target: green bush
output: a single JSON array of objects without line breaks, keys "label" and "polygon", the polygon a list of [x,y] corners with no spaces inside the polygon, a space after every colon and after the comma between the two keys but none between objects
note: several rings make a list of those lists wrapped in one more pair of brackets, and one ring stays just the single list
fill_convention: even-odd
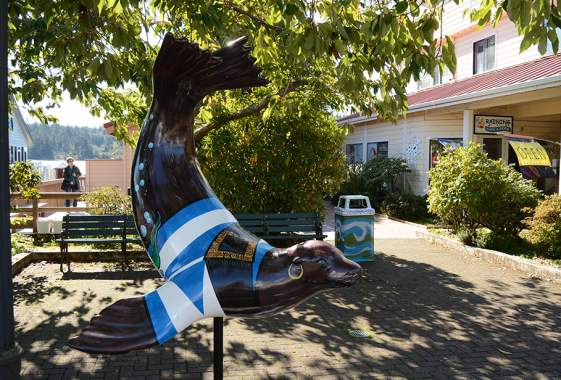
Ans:
[{"label": "green bush", "polygon": [[527,237],[536,247],[537,254],[546,258],[557,259],[561,259],[561,195],[553,195],[547,197],[538,204],[532,217],[527,219],[526,223],[529,229]]},{"label": "green bush", "polygon": [[24,162],[15,162],[9,166],[9,184],[11,192],[21,192],[25,199],[29,199],[38,198],[38,192],[37,187],[41,182],[40,172],[30,163]]},{"label": "green bush", "polygon": [[342,183],[340,189],[339,193],[334,198],[334,204],[337,204],[339,195],[367,195],[366,178],[364,174],[364,164],[360,162],[347,165],[347,177],[346,181]]},{"label": "green bush", "polygon": [[84,200],[92,213],[100,215],[132,215],[131,197],[121,192],[119,188],[115,186],[107,186],[105,187],[101,187],[87,194],[82,195],[81,199]]},{"label": "green bush", "polygon": [[419,196],[409,192],[400,193],[394,192],[385,198],[381,205],[380,211],[390,216],[402,219],[414,221],[420,221],[428,219],[429,215],[427,205],[427,201],[425,196]]},{"label": "green bush", "polygon": [[27,252],[33,249],[34,244],[33,241],[33,237],[29,235],[15,233],[11,235],[11,250],[12,256],[23,252]]},{"label": "green bush", "polygon": [[400,177],[409,171],[406,163],[402,158],[376,156],[364,164],[362,163],[353,164],[348,167],[348,180],[342,184],[340,190],[340,194],[353,195],[357,194],[369,196],[371,202],[374,206],[379,208],[386,197],[392,196],[399,191],[397,182]]},{"label": "green bush", "polygon": [[475,246],[482,248],[494,250],[513,255],[529,257],[533,257],[535,252],[533,245],[525,239],[518,236],[496,234],[487,229],[478,229],[475,241]]},{"label": "green bush", "polygon": [[467,147],[462,147],[453,151],[449,151],[442,155],[437,166],[429,171],[430,185],[428,195],[429,211],[435,214],[446,223],[450,224],[455,232],[462,231],[466,236],[465,241],[472,243],[478,228],[483,226],[500,235],[516,235],[523,227],[522,221],[528,216],[528,209],[535,206],[540,196],[540,192],[534,187],[531,181],[526,180],[516,171],[499,160],[490,160],[477,144],[471,144]]},{"label": "green bush", "polygon": [[24,228],[28,227],[31,223],[33,219],[33,217],[28,215],[27,216],[23,216],[13,217],[10,218],[10,222],[11,228],[18,229]]},{"label": "green bush", "polygon": [[341,150],[345,131],[337,126],[336,122],[329,113],[321,111],[306,102],[299,102],[300,112],[291,111],[282,104],[264,122],[260,115],[240,119],[210,133],[203,141],[197,153],[204,173],[217,195],[227,207],[237,212],[323,211],[323,194],[335,194],[345,177],[345,157]]}]

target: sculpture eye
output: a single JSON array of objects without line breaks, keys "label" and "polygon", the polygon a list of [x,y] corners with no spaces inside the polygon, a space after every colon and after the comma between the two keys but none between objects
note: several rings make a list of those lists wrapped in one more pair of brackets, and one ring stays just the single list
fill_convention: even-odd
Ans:
[{"label": "sculpture eye", "polygon": [[323,268],[324,268],[328,266],[328,262],[323,258],[319,258],[317,262],[318,262],[319,265]]}]

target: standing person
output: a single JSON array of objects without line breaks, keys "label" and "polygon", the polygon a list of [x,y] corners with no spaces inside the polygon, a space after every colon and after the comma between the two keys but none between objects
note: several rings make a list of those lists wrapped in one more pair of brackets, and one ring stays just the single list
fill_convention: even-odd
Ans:
[{"label": "standing person", "polygon": [[[61,187],[62,190],[66,192],[76,192],[80,190],[79,180],[81,173],[78,167],[74,165],[74,161],[72,157],[68,157],[66,160],[68,166],[64,168],[63,177],[63,181]],[[70,200],[68,199],[65,201],[66,207],[70,207]],[[77,199],[73,199],[73,207],[77,207]]]}]

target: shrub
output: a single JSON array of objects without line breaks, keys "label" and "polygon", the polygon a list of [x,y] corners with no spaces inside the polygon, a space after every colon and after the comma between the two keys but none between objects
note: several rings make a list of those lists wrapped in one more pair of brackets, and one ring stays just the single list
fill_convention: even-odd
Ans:
[{"label": "shrub", "polygon": [[94,214],[103,215],[128,215],[132,214],[131,200],[130,196],[123,194],[119,188],[115,186],[108,186],[104,187],[101,187],[81,197]]},{"label": "shrub", "polygon": [[487,229],[478,229],[475,241],[475,245],[480,248],[490,249],[513,255],[530,257],[534,257],[534,246],[527,240],[518,236],[496,234]]},{"label": "shrub", "polygon": [[41,182],[40,172],[30,163],[24,162],[15,162],[9,166],[9,184],[11,192],[21,192],[25,199],[30,199],[37,198],[39,194],[38,193],[37,187]]},{"label": "shrub", "polygon": [[11,234],[11,254],[14,255],[24,252],[27,252],[32,249],[34,245],[33,242],[33,237],[29,235],[19,234],[20,233]]},{"label": "shrub", "polygon": [[336,122],[329,113],[320,111],[303,99],[299,104],[301,112],[291,111],[282,103],[264,122],[260,115],[243,118],[210,133],[204,140],[198,151],[198,156],[205,175],[217,195],[227,207],[237,212],[318,211],[323,211],[323,195],[336,193],[345,177],[345,158],[341,149],[345,131],[337,126]]},{"label": "shrub", "polygon": [[26,216],[22,216],[14,217],[10,218],[10,222],[11,228],[15,229],[19,229],[28,227],[31,223],[33,219],[33,217],[28,215]]},{"label": "shrub", "polygon": [[536,208],[533,216],[527,219],[526,223],[529,229],[527,237],[536,247],[536,252],[541,256],[553,259],[561,259],[561,195],[552,195],[541,201]]},{"label": "shrub", "polygon": [[397,181],[402,175],[410,171],[405,160],[401,158],[377,156],[367,162],[364,166],[363,171],[366,183],[366,189],[370,198],[374,203],[379,204],[389,195],[392,194],[398,190]]},{"label": "shrub", "polygon": [[386,197],[382,203],[380,211],[390,216],[407,220],[418,221],[427,219],[429,216],[426,197],[416,195],[410,192],[404,192],[403,194],[396,192]]},{"label": "shrub", "polygon": [[398,191],[397,180],[405,173],[409,172],[406,162],[401,158],[377,156],[369,160],[366,164],[361,163],[350,165],[348,169],[348,180],[342,184],[340,191],[343,194],[357,194],[369,196],[371,203],[377,207],[380,207],[384,199]]},{"label": "shrub", "polygon": [[429,171],[430,185],[428,195],[429,211],[433,213],[452,226],[454,231],[466,234],[466,241],[472,243],[478,227],[483,226],[500,235],[516,235],[523,227],[522,221],[528,216],[528,208],[535,206],[540,196],[540,192],[534,187],[531,181],[525,179],[511,167],[505,165],[501,160],[490,160],[477,144],[471,144],[467,147],[462,147],[453,151],[449,151],[442,155],[437,166]]},{"label": "shrub", "polygon": [[[347,170],[347,177],[346,181],[341,184],[340,191],[340,195],[367,195],[366,180],[364,173],[364,164],[360,162],[348,165]],[[337,204],[338,198],[338,194],[334,200],[334,204]]]}]

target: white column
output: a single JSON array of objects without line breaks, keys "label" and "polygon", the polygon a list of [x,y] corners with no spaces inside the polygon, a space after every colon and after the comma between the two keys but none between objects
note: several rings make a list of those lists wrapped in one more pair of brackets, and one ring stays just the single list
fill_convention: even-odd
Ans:
[{"label": "white column", "polygon": [[474,119],[474,114],[473,110],[464,110],[463,113],[463,142],[464,146],[468,146],[469,142],[474,141],[473,139]]},{"label": "white column", "polygon": [[363,162],[366,163],[367,161],[367,142],[368,144],[367,137],[367,131],[369,126],[368,125],[364,125],[363,128],[363,147],[362,151],[363,155]]}]

